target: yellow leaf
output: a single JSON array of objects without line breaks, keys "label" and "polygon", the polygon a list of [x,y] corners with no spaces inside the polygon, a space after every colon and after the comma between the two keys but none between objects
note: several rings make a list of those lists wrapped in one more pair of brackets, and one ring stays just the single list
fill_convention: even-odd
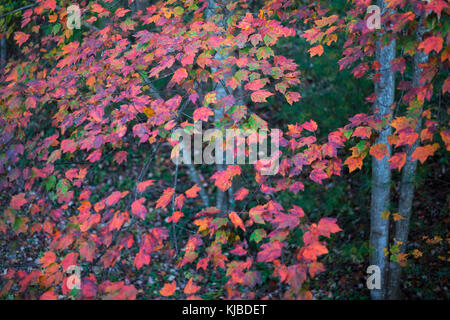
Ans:
[{"label": "yellow leaf", "polygon": [[390,211],[388,210],[386,210],[381,213],[382,218],[385,218],[383,219],[388,220],[390,215]]},{"label": "yellow leaf", "polygon": [[415,258],[417,259],[423,255],[423,253],[417,249],[415,249],[412,253],[414,257]]},{"label": "yellow leaf", "polygon": [[144,112],[147,116],[149,118],[153,116],[155,112],[154,111],[151,107],[146,107],[145,109],[144,107]]}]

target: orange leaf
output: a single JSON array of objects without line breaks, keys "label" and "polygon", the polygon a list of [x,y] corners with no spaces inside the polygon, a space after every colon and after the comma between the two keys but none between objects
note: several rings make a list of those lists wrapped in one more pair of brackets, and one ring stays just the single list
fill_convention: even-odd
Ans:
[{"label": "orange leaf", "polygon": [[230,212],[229,215],[229,217],[232,222],[235,226],[236,227],[240,227],[244,232],[245,230],[245,228],[242,219],[238,216],[236,212]]},{"label": "orange leaf", "polygon": [[54,262],[55,262],[56,258],[56,256],[54,252],[49,251],[45,253],[44,253],[43,257],[41,257],[40,261],[42,265],[43,268],[45,268]]},{"label": "orange leaf", "polygon": [[187,198],[194,198],[198,196],[198,191],[202,190],[197,186],[197,184],[194,185],[194,186],[189,189],[185,192]]},{"label": "orange leaf", "polygon": [[164,207],[166,207],[170,201],[174,192],[174,189],[170,187],[165,189],[162,196],[157,200],[156,209]]},{"label": "orange leaf", "polygon": [[392,156],[389,160],[390,164],[389,167],[390,169],[394,169],[398,168],[399,172],[406,162],[406,153],[404,152],[400,152],[402,153],[397,153]]},{"label": "orange leaf", "polygon": [[324,50],[323,46],[319,44],[319,45],[313,47],[308,50],[308,53],[309,51],[311,57],[315,56],[316,55],[321,56],[323,54]]},{"label": "orange leaf", "polygon": [[438,148],[439,148],[439,144],[434,144],[432,145],[420,146],[416,148],[416,150],[412,153],[411,158],[413,160],[418,160],[423,164],[430,155],[431,157]]},{"label": "orange leaf", "polygon": [[181,84],[186,77],[188,76],[187,72],[185,68],[179,68],[174,74],[171,81],[172,81],[178,84]]},{"label": "orange leaf", "polygon": [[179,211],[174,211],[176,212],[173,212],[172,216],[168,218],[168,220],[166,221],[176,223],[178,222],[180,218],[184,216],[183,212]]},{"label": "orange leaf", "polygon": [[190,278],[184,289],[184,293],[189,295],[192,294],[193,294],[200,290],[201,288],[200,286],[196,286],[193,282],[193,280],[194,279]]},{"label": "orange leaf", "polygon": [[379,161],[381,161],[384,157],[388,155],[388,150],[387,146],[383,143],[378,144],[374,145],[370,148],[369,154],[373,156]]},{"label": "orange leaf", "polygon": [[175,280],[171,283],[166,283],[160,291],[159,291],[161,295],[166,297],[171,296],[173,295],[176,289],[176,282]]},{"label": "orange leaf", "polygon": [[18,43],[19,47],[29,39],[29,35],[22,32],[16,32],[14,36],[14,40]]}]

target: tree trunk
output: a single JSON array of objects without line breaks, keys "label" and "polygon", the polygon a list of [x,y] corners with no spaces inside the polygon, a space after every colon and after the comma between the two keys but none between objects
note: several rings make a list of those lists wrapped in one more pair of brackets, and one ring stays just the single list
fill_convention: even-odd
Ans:
[{"label": "tree trunk", "polygon": [[[226,193],[217,188],[216,206],[219,210],[224,211],[226,210],[226,201],[225,197]],[[224,84],[220,81],[215,82],[216,85],[215,89],[217,101],[227,96],[227,92]],[[217,13],[218,7],[214,0],[208,0],[208,7],[206,13],[206,17],[208,18],[215,15]],[[214,121],[217,122],[224,118],[224,109],[220,107],[216,106],[214,110]],[[214,58],[222,62],[227,58],[218,52],[217,51]],[[222,171],[226,169],[226,166],[222,164],[217,164],[216,167],[217,171]],[[217,73],[217,68],[211,68],[211,74]],[[226,28],[226,26],[223,18],[223,27]]]},{"label": "tree trunk", "polygon": [[2,67],[2,68],[6,65],[7,55],[7,49],[6,40],[6,36],[4,35],[0,40],[0,67]]},{"label": "tree trunk", "polygon": [[[380,64],[380,71],[381,75],[380,80],[375,86],[375,91],[377,95],[377,99],[374,104],[374,113],[377,118],[383,119],[383,125],[375,144],[384,143],[388,148],[388,155],[379,161],[373,156],[372,163],[371,209],[370,216],[371,221],[370,232],[370,245],[371,251],[370,264],[380,267],[381,285],[380,289],[371,289],[371,298],[377,300],[386,298],[386,289],[388,270],[388,260],[383,250],[388,248],[389,240],[389,221],[381,216],[384,211],[389,210],[390,202],[390,195],[391,173],[388,160],[392,151],[387,141],[387,137],[390,135],[392,130],[390,125],[392,109],[391,108],[394,102],[395,86],[395,79],[394,74],[391,70],[391,62],[395,57],[396,42],[393,39],[390,44],[383,46],[381,40],[378,40],[377,45],[376,57]],[[379,0],[378,3],[383,13],[385,5],[384,0]]]},{"label": "tree trunk", "polygon": [[[421,138],[418,138],[413,145],[408,148],[407,153],[407,159],[402,171],[400,190],[399,207],[399,214],[404,218],[395,222],[395,240],[401,243],[399,246],[401,252],[405,251],[408,236],[412,205],[414,194],[414,185],[417,165],[417,161],[412,161],[411,156],[418,146]],[[389,299],[397,300],[401,298],[400,282],[401,278],[401,266],[396,262],[390,261]],[[417,51],[414,57],[412,83],[413,87],[418,87],[422,85],[420,78],[422,70],[419,65],[424,63],[428,60],[428,56],[422,51]],[[420,134],[422,121],[421,117],[423,103],[413,116],[418,118],[415,129],[416,133]],[[422,19],[420,19],[417,35],[417,40],[421,43],[424,29],[421,25]]]}]

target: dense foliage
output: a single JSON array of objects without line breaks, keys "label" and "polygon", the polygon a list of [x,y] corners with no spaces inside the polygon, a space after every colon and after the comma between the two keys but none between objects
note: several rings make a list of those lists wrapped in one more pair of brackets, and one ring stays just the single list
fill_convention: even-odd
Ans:
[{"label": "dense foliage", "polygon": [[[2,10],[9,14],[0,20],[2,36],[10,42],[10,58],[2,67],[0,95],[0,180],[1,200],[0,231],[5,239],[40,249],[28,253],[30,261],[1,262],[5,268],[0,296],[49,299],[59,298],[148,299],[157,296],[191,298],[257,298],[312,299],[311,284],[318,273],[326,271],[320,257],[328,254],[327,240],[343,230],[335,218],[307,211],[296,199],[311,188],[319,191],[326,181],[345,181],[343,176],[363,168],[365,158],[388,161],[390,170],[400,172],[406,163],[446,157],[450,146],[449,122],[440,105],[450,90],[448,67],[450,57],[448,24],[441,22],[449,16],[447,1],[386,1],[388,9],[382,13],[383,28],[370,30],[366,24],[369,1],[357,0],[344,7],[325,1],[182,1],[84,1],[79,3],[82,14],[82,29],[67,29],[67,1],[42,0],[32,4],[6,4]],[[282,130],[280,154],[272,154],[272,160],[281,162],[278,175],[261,175],[264,164],[194,165],[174,164],[178,142],[170,134],[179,128],[193,133],[195,121],[202,121],[204,128],[229,129]],[[343,95],[336,91],[321,102],[315,99],[328,89],[308,86],[308,66],[329,53],[339,57],[336,68],[349,79],[347,68],[358,81],[367,97],[358,90],[352,106],[335,107]],[[394,39],[402,51],[391,64],[391,72],[401,74],[396,102],[382,115],[369,107],[379,97],[371,90],[370,81],[377,84],[384,72],[375,54],[377,45],[389,45]],[[296,118],[303,97],[318,105],[309,112],[324,119]],[[390,248],[383,248],[392,262],[403,264],[407,256],[395,241]],[[70,266],[81,266],[81,290],[68,286]],[[297,57],[284,51],[297,40],[304,49]],[[425,54],[417,83],[413,60]],[[383,219],[404,220],[400,213],[384,211]],[[390,131],[386,141],[378,139],[388,126]]]}]

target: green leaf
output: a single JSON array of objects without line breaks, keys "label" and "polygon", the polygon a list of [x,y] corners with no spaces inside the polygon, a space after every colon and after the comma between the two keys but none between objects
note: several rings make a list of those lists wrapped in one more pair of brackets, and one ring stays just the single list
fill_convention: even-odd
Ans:
[{"label": "green leaf", "polygon": [[255,241],[253,242],[259,243],[265,236],[266,238],[266,231],[263,229],[256,229],[251,235],[250,237],[250,241]]}]

